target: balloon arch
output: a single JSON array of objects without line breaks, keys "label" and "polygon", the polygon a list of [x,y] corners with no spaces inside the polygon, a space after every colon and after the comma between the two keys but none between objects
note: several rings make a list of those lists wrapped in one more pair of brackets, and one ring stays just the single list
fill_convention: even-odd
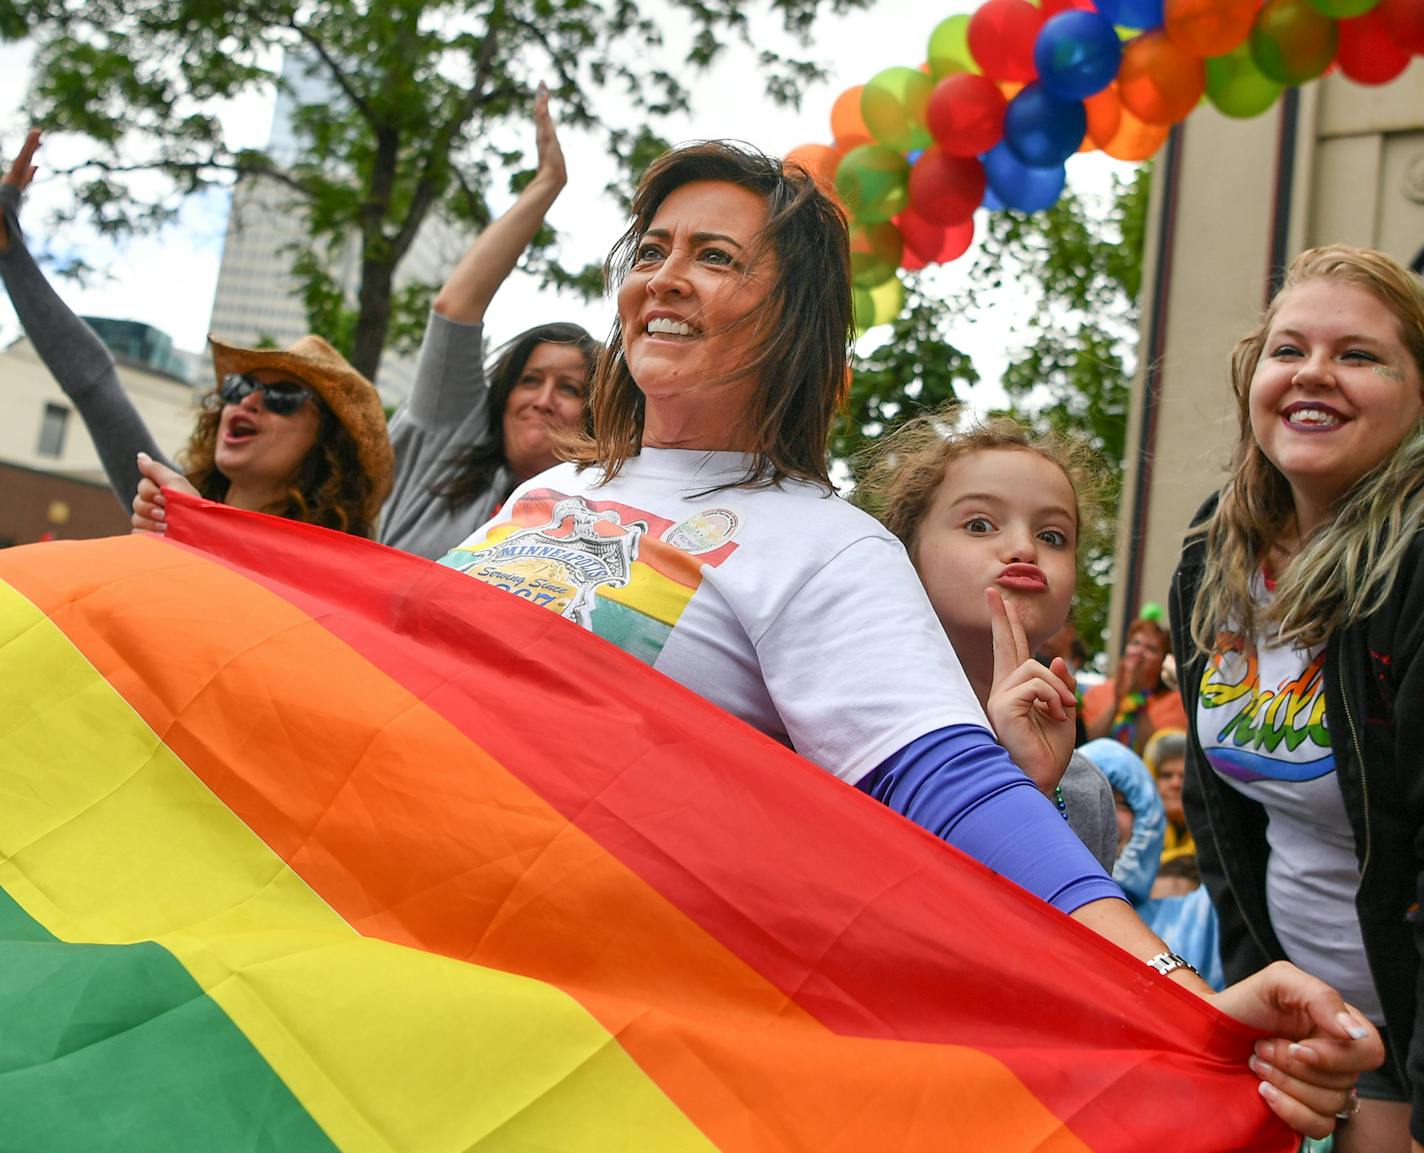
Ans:
[{"label": "balloon arch", "polygon": [[1424,0],[1040,0],[987,0],[972,14],[953,15],[934,28],[922,68],[891,67],[839,95],[831,111],[832,145],[804,144],[787,155],[836,192],[849,215],[858,328],[887,323],[901,311],[904,293],[896,271],[952,261],[966,252],[973,238],[973,211],[979,207],[1040,211],[1057,202],[1065,183],[1065,161],[1076,152],[1098,150],[1123,161],[1148,159],[1203,97],[1229,117],[1253,117],[1267,110],[1286,87],[1306,83],[1334,68],[1357,83],[1375,85],[1393,80],[1424,47]]}]

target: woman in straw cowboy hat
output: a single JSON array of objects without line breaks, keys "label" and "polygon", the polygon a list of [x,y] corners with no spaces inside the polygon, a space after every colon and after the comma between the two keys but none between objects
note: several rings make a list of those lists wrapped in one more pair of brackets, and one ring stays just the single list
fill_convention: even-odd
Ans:
[{"label": "woman in straw cowboy hat", "polygon": [[17,219],[21,194],[33,177],[39,131],[31,131],[20,153],[0,183],[0,272],[27,335],[86,423],[117,497],[127,507],[144,491],[153,501],[146,516],[135,516],[136,527],[162,530],[160,483],[185,487],[207,498],[365,536],[372,536],[379,508],[391,486],[393,460],[381,404],[373,386],[320,337],[306,336],[284,351],[242,349],[211,341],[218,386],[206,401],[184,455],[186,478],[169,464],[120,384],[112,355],[92,331],[56,295],[26,249]]}]

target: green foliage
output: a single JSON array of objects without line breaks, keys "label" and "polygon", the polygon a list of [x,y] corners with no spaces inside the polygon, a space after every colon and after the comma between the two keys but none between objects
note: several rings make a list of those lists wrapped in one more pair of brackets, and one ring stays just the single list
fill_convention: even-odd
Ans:
[{"label": "green foliage", "polygon": [[[653,127],[658,117],[688,109],[686,79],[738,41],[757,53],[770,99],[788,104],[822,72],[813,64],[753,46],[749,20],[753,8],[770,11],[803,48],[818,13],[864,7],[869,0],[664,0],[665,21],[677,24],[691,46],[679,55],[663,51],[660,29],[633,0],[171,0],[0,0],[0,38],[32,37],[37,46],[29,115],[37,124],[87,135],[95,145],[90,159],[71,170],[80,209],[108,234],[155,227],[172,218],[182,197],[210,185],[259,178],[279,184],[306,220],[311,242],[295,253],[314,327],[329,334],[362,371],[372,375],[389,334],[404,335],[414,315],[423,316],[429,295],[393,288],[393,274],[431,212],[478,227],[490,219],[484,192],[499,172],[519,180],[520,153],[498,147],[513,127],[525,137],[535,86],[547,78],[562,124],[599,131],[629,178],[665,146]],[[312,82],[288,86],[299,147],[269,151],[234,148],[214,112],[217,103],[271,85],[286,53],[307,61]],[[324,253],[338,251],[348,237],[359,237],[362,281],[354,303],[334,293]],[[589,270],[559,267],[552,233],[544,232],[529,263],[553,284],[587,290],[595,284]],[[136,191],[125,175],[154,170],[169,178],[161,188]]]},{"label": "green foliage", "polygon": [[855,359],[848,403],[833,432],[832,457],[850,463],[872,442],[920,412],[938,407],[958,397],[958,388],[978,383],[979,376],[969,357],[948,341],[944,334],[945,304],[922,288],[918,276],[906,275],[906,307],[891,325],[890,338],[871,352]]}]

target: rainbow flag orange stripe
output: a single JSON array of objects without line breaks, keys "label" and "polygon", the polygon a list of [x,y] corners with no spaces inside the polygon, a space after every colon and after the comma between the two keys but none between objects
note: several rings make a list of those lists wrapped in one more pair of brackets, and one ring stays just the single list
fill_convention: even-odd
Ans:
[{"label": "rainbow flag orange stripe", "polygon": [[1266,1112],[1244,1063],[1252,1035],[1077,925],[631,658],[554,615],[432,563],[324,531],[173,497],[169,537],[47,544],[0,553],[0,1111],[9,1147],[54,1149],[717,1150],[1290,1150],[1291,1136]]}]

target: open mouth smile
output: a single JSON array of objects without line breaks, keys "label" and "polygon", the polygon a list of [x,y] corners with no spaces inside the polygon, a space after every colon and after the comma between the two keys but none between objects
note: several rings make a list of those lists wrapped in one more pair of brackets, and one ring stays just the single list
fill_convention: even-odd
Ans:
[{"label": "open mouth smile", "polygon": [[1338,428],[1345,422],[1343,416],[1330,406],[1306,402],[1298,402],[1287,407],[1282,413],[1282,419],[1287,426],[1297,431],[1318,432],[1328,431]]}]

